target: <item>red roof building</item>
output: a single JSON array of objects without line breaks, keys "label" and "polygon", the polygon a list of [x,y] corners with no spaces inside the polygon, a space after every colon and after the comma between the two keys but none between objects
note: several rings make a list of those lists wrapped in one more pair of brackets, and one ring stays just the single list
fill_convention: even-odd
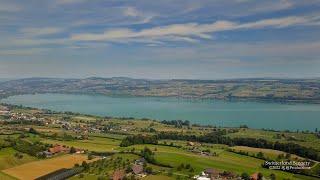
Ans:
[{"label": "red roof building", "polygon": [[114,170],[113,177],[112,179],[115,180],[122,180],[125,176],[125,171],[123,170],[116,170],[115,172]]},{"label": "red roof building", "polygon": [[258,180],[259,179],[259,175],[258,177],[259,173],[257,172],[253,174],[250,176],[250,179],[253,180]]},{"label": "red roof building", "polygon": [[132,167],[132,169],[133,173],[137,175],[143,173],[143,166],[141,165],[134,164]]},{"label": "red roof building", "polygon": [[64,152],[66,153],[70,151],[70,149],[61,145],[56,145],[58,144],[54,145],[51,149],[50,147],[48,151],[53,154]]}]

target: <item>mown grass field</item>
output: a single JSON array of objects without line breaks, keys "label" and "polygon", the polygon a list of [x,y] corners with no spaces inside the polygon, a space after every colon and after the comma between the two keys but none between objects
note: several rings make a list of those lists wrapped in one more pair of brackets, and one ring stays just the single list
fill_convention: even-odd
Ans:
[{"label": "mown grass field", "polygon": [[173,180],[176,178],[167,176],[159,175],[152,175],[148,176],[142,179],[145,180]]},{"label": "mown grass field", "polygon": [[72,147],[71,146],[78,148],[86,149],[90,151],[106,152],[110,152],[115,150],[119,145],[121,141],[119,140],[101,137],[91,137],[87,140],[77,140],[67,141],[63,141],[48,139],[41,139],[42,142],[50,144],[59,144],[68,146]]},{"label": "mown grass field", "polygon": [[[241,138],[259,138],[274,142],[277,141],[286,143],[291,141],[292,143],[296,143],[301,145],[303,146],[310,147],[315,149],[320,150],[320,138],[316,137],[315,134],[304,133],[286,132],[278,132],[266,131],[251,129],[243,129],[236,133],[233,133],[226,135],[232,138],[236,137]],[[279,134],[284,137],[278,138],[276,138],[277,134]],[[296,140],[288,140],[288,138],[292,138]]]},{"label": "mown grass field", "polygon": [[155,153],[155,157],[157,162],[174,167],[174,172],[179,173],[185,174],[189,174],[188,170],[177,171],[177,167],[183,163],[184,165],[189,164],[195,169],[195,173],[199,173],[207,168],[214,168],[223,171],[229,171],[234,172],[238,174],[245,172],[252,174],[256,172],[260,172],[264,174],[264,176],[268,176],[273,173],[280,179],[288,178],[293,179],[309,179],[305,176],[300,176],[298,177],[293,174],[281,171],[271,170],[260,167],[264,161],[262,160],[226,151],[219,148],[216,150],[222,152],[217,156],[203,156],[180,149],[173,147],[164,146],[156,145],[135,145],[127,148],[127,149],[134,148],[139,151],[145,147],[149,147],[152,151],[156,149]]},{"label": "mown grass field", "polygon": [[[80,164],[84,161],[87,161],[87,156],[83,155],[63,155],[65,156],[60,156],[55,158],[37,161],[28,163],[18,166],[16,166],[2,171],[5,173],[16,178],[26,180],[31,180],[36,178],[47,174],[60,169],[63,168],[69,168],[73,167],[76,163]],[[90,161],[94,161],[96,159],[94,159]]]},{"label": "mown grass field", "polygon": [[[236,151],[236,152],[240,152],[240,151],[244,152],[248,152],[250,156],[251,155],[255,155],[260,152],[262,152],[264,156],[264,157],[275,160],[277,159],[278,155],[285,155],[286,153],[282,151],[274,150],[270,149],[256,148],[244,146],[235,146],[230,148]],[[304,159],[304,158],[294,155],[290,155],[290,159]]]},{"label": "mown grass field", "polygon": [[26,163],[34,161],[38,160],[36,159],[38,158],[33,157],[23,153],[19,153],[24,157],[21,158],[15,157],[15,154],[18,153],[17,151],[12,148],[4,148],[0,150],[0,170],[1,170],[9,168]]}]

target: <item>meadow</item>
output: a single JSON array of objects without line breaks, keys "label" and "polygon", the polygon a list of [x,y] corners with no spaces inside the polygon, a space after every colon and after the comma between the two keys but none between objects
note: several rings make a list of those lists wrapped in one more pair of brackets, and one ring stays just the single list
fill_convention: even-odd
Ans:
[{"label": "meadow", "polygon": [[79,148],[91,151],[104,152],[111,152],[115,150],[119,145],[121,141],[115,139],[111,139],[106,137],[91,137],[87,140],[80,140],[64,141],[48,139],[41,138],[41,142],[51,144],[58,144],[65,145],[71,147]]},{"label": "meadow", "polygon": [[213,168],[222,171],[229,171],[234,172],[238,174],[245,172],[252,174],[256,172],[260,172],[264,174],[264,176],[268,176],[273,173],[280,179],[289,178],[293,180],[298,180],[302,178],[307,179],[310,177],[302,176],[297,177],[296,175],[286,172],[266,169],[261,167],[261,165],[264,161],[259,159],[238,154],[230,152],[220,148],[215,149],[215,151],[220,152],[217,156],[204,156],[200,155],[177,148],[158,145],[135,145],[129,148],[134,148],[138,151],[144,149],[142,148],[147,147],[154,150],[156,159],[159,163],[171,166],[173,167],[174,173],[181,174],[193,174],[187,170],[183,169],[179,172],[178,167],[182,164],[189,164],[193,167],[196,174],[202,171],[207,168]]},{"label": "meadow", "polygon": [[[9,168],[23,164],[30,162],[35,161],[38,159],[36,158],[24,153],[21,153],[17,151],[12,148],[4,148],[0,150],[0,170],[6,169]],[[21,154],[21,157],[19,157],[15,156],[18,152],[20,156]]]},{"label": "meadow", "polygon": [[248,138],[248,137],[253,138],[259,138],[274,142],[276,141],[283,142],[291,142],[299,144],[303,146],[310,147],[316,149],[320,152],[320,138],[318,138],[315,134],[311,133],[301,132],[288,132],[284,131],[280,132],[274,131],[266,131],[254,129],[242,129],[241,131],[234,133],[229,134],[226,136],[233,138],[237,137],[239,138],[243,137]]},{"label": "meadow", "polygon": [[[81,164],[91,154],[98,152],[105,153],[100,156],[100,160],[91,164],[89,169],[71,178],[72,179],[94,179],[110,177],[116,168],[123,168],[122,164],[132,164],[134,160],[143,156],[141,151],[146,147],[152,151],[155,162],[150,161],[146,164],[153,169],[155,173],[147,175],[146,180],[171,179],[188,179],[208,168],[213,168],[222,172],[229,172],[239,175],[246,173],[250,175],[260,171],[266,178],[273,174],[279,179],[284,179],[288,178],[292,180],[305,179],[313,179],[313,177],[276,170],[270,170],[261,166],[265,160],[255,156],[261,152],[264,158],[277,159],[279,155],[286,156],[286,152],[276,150],[245,146],[215,143],[198,139],[188,140],[185,135],[193,135],[199,137],[205,137],[210,133],[217,133],[206,137],[214,139],[221,132],[221,138],[260,138],[272,142],[278,141],[286,143],[290,142],[299,144],[305,147],[311,147],[318,150],[320,141],[315,132],[270,131],[245,128],[222,128],[210,126],[185,125],[183,121],[160,122],[148,119],[116,118],[67,113],[43,113],[38,110],[27,110],[20,107],[12,110],[14,112],[21,112],[39,117],[50,120],[48,124],[35,123],[35,124],[19,122],[19,128],[12,122],[1,126],[0,144],[7,147],[0,150],[0,178],[32,179],[52,172],[62,168],[72,168],[76,163]],[[88,150],[86,155],[59,154],[44,160],[40,158],[16,151],[12,143],[22,141],[32,144],[41,144],[47,147],[56,144]],[[129,136],[136,136],[140,138],[158,136],[157,143],[134,143],[125,147],[121,144]],[[305,159],[291,153],[290,159]],[[319,170],[319,164],[310,172],[317,174]],[[177,134],[161,138],[160,134]],[[24,158],[17,158],[19,153]],[[113,156],[105,152],[113,152]],[[107,162],[101,163],[101,159]],[[209,154],[202,154],[209,151]],[[245,153],[240,155],[240,151]]]}]

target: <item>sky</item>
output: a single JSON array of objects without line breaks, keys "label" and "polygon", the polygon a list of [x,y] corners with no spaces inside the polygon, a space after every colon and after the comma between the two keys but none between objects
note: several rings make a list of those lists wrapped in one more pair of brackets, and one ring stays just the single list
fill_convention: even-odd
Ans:
[{"label": "sky", "polygon": [[181,78],[186,79],[218,79],[272,77],[281,78],[309,78],[320,77],[320,0],[209,0],[164,0],[158,1],[146,0],[0,0],[0,78],[55,77],[72,78],[101,77],[117,77],[121,76],[134,78],[165,79]]}]

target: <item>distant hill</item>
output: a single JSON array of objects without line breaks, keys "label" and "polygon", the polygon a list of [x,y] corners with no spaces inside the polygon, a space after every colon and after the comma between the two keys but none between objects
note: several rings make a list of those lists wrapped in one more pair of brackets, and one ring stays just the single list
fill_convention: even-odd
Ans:
[{"label": "distant hill", "polygon": [[123,77],[104,78],[96,77],[89,77],[91,78],[79,79],[47,78],[31,78],[12,80],[0,82],[0,96],[6,96],[20,94],[45,93],[74,93],[93,94],[116,95],[143,96],[173,97],[215,99],[224,99],[231,100],[236,99],[245,100],[278,101],[320,102],[320,79],[274,79],[266,78],[244,79],[212,80],[195,80],[183,79],[161,80],[135,79]]}]

